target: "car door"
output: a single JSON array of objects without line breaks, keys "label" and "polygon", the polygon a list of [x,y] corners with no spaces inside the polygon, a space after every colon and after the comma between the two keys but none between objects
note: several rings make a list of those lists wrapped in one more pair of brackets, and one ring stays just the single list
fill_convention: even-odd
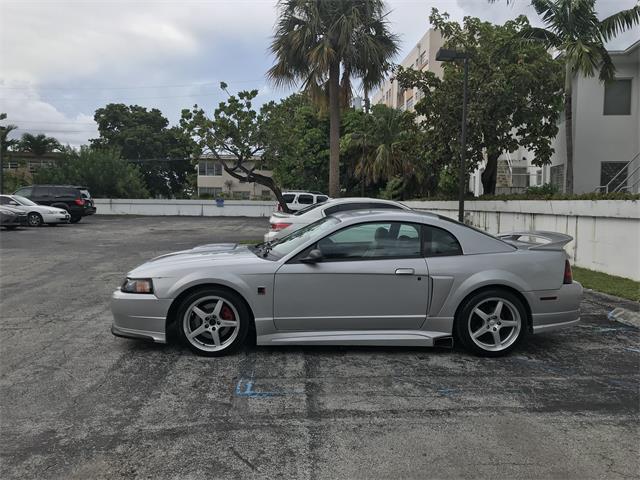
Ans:
[{"label": "car door", "polygon": [[34,197],[30,199],[36,203],[44,205],[51,205],[54,200],[54,193],[52,187],[42,186],[33,187],[32,197]]},{"label": "car door", "polygon": [[[276,273],[274,291],[274,321],[276,328],[283,330],[343,330],[418,329],[426,318],[428,307],[428,288],[426,260],[421,254],[420,225],[397,222],[374,222],[349,226],[326,237],[299,254],[281,267]],[[323,260],[314,264],[300,262],[313,247],[323,251]]]}]

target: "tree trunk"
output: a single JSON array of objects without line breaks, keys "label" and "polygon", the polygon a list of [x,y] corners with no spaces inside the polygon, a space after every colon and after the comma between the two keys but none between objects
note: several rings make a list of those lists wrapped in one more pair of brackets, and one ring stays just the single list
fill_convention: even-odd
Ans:
[{"label": "tree trunk", "polygon": [[340,192],[339,177],[339,151],[340,129],[340,91],[339,80],[340,66],[339,62],[333,62],[330,67],[329,72],[329,101],[330,123],[330,154],[329,177],[329,196],[335,198],[339,197]]},{"label": "tree trunk", "polygon": [[573,184],[573,153],[572,104],[572,73],[570,68],[567,64],[565,75],[565,99],[564,103],[565,115],[566,155],[565,192],[567,194],[573,194],[574,189]]},{"label": "tree trunk", "polygon": [[483,194],[488,195],[494,195],[496,187],[497,179],[497,164],[499,153],[494,152],[487,154],[487,163],[485,169],[481,175],[481,179],[483,187]]},{"label": "tree trunk", "polygon": [[273,178],[254,173],[245,173],[244,175],[240,174],[233,169],[228,167],[224,162],[221,162],[224,169],[227,173],[241,182],[246,182],[250,183],[253,182],[267,187],[273,192],[284,213],[291,213],[293,212],[289,209],[280,189]]}]

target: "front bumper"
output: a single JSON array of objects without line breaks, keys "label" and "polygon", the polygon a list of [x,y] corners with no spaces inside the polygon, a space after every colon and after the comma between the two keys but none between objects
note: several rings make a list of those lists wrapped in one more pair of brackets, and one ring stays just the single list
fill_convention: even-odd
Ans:
[{"label": "front bumper", "polygon": [[582,285],[576,281],[571,284],[562,285],[561,289],[529,292],[525,293],[532,312],[532,327],[533,333],[539,333],[551,331],[577,324],[580,320],[580,312],[579,308],[582,297],[583,291]]},{"label": "front bumper", "polygon": [[113,294],[111,300],[111,308],[113,316],[112,333],[117,336],[132,338],[140,338],[149,339],[159,343],[166,343],[166,318],[173,299],[158,299],[155,295],[145,294],[134,294],[126,293],[116,290]]}]

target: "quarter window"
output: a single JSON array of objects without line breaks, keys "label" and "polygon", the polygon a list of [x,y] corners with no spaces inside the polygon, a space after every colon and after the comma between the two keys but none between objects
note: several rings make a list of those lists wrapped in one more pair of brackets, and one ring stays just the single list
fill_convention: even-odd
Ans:
[{"label": "quarter window", "polygon": [[460,255],[463,253],[460,245],[456,238],[452,234],[445,230],[434,226],[423,226],[423,235],[424,253],[426,257]]},{"label": "quarter window", "polygon": [[351,226],[337,232],[319,241],[317,246],[322,252],[325,260],[359,260],[393,258],[413,258],[420,257],[420,227],[410,223],[388,222],[370,223]]}]

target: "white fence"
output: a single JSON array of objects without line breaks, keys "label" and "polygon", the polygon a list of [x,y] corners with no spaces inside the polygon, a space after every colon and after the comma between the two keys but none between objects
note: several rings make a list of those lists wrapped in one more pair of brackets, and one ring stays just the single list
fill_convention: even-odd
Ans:
[{"label": "white fence", "polygon": [[[575,239],[565,247],[575,265],[640,281],[640,202],[603,200],[593,201],[511,201],[475,201],[465,202],[465,222],[492,234],[520,230],[542,230],[559,232],[570,235]],[[426,210],[456,219],[458,214],[458,202],[437,202],[413,201],[405,203],[415,209]]]},{"label": "white fence", "polygon": [[[465,222],[493,234],[517,230],[545,230],[565,233],[575,238],[566,248],[575,265],[640,281],[640,201],[518,201],[505,201],[471,201],[465,203]],[[231,216],[268,217],[274,208],[274,201],[225,200],[223,207],[217,207],[215,200],[203,200],[95,199],[98,214],[128,215],[201,216]],[[405,203],[415,209],[426,210],[453,218],[457,218],[458,203],[454,202],[409,201]]]},{"label": "white fence", "polygon": [[139,215],[162,216],[235,216],[258,217],[269,217],[274,209],[275,201],[225,200],[223,206],[217,206],[216,200],[188,200],[156,199],[94,199],[98,214],[113,215]]}]

